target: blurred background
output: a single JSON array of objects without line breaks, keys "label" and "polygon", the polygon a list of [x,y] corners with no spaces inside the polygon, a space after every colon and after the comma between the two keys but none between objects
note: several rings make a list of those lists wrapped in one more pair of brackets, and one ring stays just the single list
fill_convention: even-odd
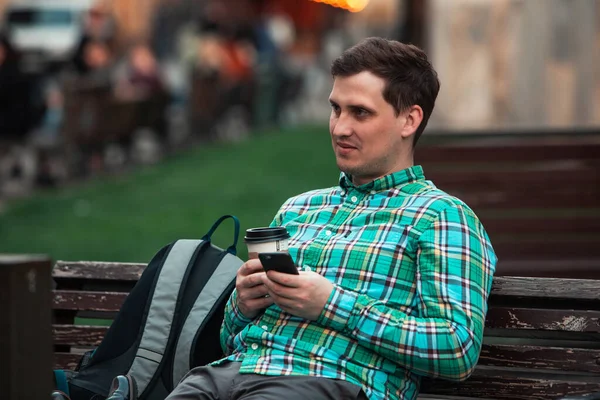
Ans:
[{"label": "blurred background", "polygon": [[[600,1],[596,0],[127,0],[0,0],[0,253],[45,253],[55,259],[147,262],[162,245],[179,238],[200,238],[223,213],[239,215],[243,228],[268,225],[283,200],[302,191],[335,185],[338,175],[328,138],[330,64],[344,49],[369,36],[382,36],[416,44],[426,49],[443,83],[436,107],[416,156],[427,174],[439,187],[465,200],[478,212],[501,258],[500,274],[600,277],[600,73]],[[228,247],[232,235],[222,228],[216,243]]]}]

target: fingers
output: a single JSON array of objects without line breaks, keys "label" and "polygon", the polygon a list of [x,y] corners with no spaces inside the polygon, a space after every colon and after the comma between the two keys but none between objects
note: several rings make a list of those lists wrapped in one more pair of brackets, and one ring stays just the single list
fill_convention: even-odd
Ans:
[{"label": "fingers", "polygon": [[263,285],[266,276],[264,272],[256,273],[247,276],[239,276],[236,280],[236,287],[238,290],[242,289],[251,288],[256,286]]},{"label": "fingers", "polygon": [[242,265],[238,271],[238,275],[244,276],[248,276],[254,274],[258,272],[263,272],[263,268],[261,263],[260,260],[256,259],[251,259],[246,262]]},{"label": "fingers", "polygon": [[262,296],[264,297],[257,298],[246,302],[246,306],[248,309],[255,310],[261,310],[268,307],[274,303],[274,299],[270,297],[266,297]]},{"label": "fingers", "polygon": [[267,274],[268,279],[281,285],[289,287],[296,288],[300,287],[302,282],[301,275],[295,275],[273,271],[268,271]]},{"label": "fingers", "polygon": [[239,300],[245,302],[254,299],[263,297],[269,293],[268,289],[265,285],[261,284],[250,288],[243,288],[242,290],[238,290],[238,296]]},{"label": "fingers", "polygon": [[291,300],[296,299],[297,295],[297,290],[293,288],[287,287],[280,284],[269,279],[264,279],[264,285],[271,297],[275,297],[277,299],[287,299]]}]

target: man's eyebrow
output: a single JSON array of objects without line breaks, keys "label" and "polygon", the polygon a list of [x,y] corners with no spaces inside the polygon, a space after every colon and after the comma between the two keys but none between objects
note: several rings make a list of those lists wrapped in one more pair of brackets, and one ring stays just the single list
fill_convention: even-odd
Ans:
[{"label": "man's eyebrow", "polygon": [[376,113],[376,111],[372,108],[362,104],[350,104],[352,105],[347,105],[348,108],[354,110],[364,109],[365,110],[372,113]]}]

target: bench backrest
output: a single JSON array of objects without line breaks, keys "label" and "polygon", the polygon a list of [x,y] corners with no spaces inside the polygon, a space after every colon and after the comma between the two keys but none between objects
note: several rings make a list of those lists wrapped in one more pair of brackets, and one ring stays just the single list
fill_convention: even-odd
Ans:
[{"label": "bench backrest", "polygon": [[439,187],[465,201],[479,216],[490,236],[499,258],[497,276],[540,276],[600,279],[600,167],[600,134],[583,136],[565,135],[555,136],[541,135],[537,137],[493,136],[486,135],[447,139],[441,136],[419,145],[415,155],[415,162],[424,166],[425,175]]},{"label": "bench backrest", "polygon": [[[564,394],[587,393],[600,390],[600,281],[540,278],[497,277],[494,282],[489,307],[483,348],[477,370],[470,379],[461,383],[427,380],[423,384],[424,393],[478,397],[530,399]],[[89,326],[91,321],[104,321],[113,317],[146,266],[142,264],[78,262],[59,262],[55,266],[53,275],[57,285],[54,294],[54,307],[55,323],[53,327],[55,348],[55,368],[75,368],[82,352],[99,344],[107,330],[107,326]]]}]

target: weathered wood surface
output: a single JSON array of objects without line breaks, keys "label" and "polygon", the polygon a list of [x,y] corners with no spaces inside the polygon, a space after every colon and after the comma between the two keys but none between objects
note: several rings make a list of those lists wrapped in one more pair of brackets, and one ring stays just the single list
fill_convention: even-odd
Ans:
[{"label": "weathered wood surface", "polygon": [[147,264],[137,263],[103,262],[85,261],[72,262],[66,261],[57,261],[53,270],[53,278],[58,279],[106,280],[131,281],[138,281]]},{"label": "weathered wood surface", "polygon": [[525,297],[548,298],[574,299],[585,300],[600,300],[600,282],[595,280],[579,279],[550,278],[510,277],[495,277],[493,281],[491,296],[514,296]]},{"label": "weathered wood surface", "polygon": [[581,395],[600,392],[600,380],[593,382],[567,381],[547,378],[508,378],[501,375],[494,376],[486,374],[480,374],[476,371],[467,381],[458,383],[436,380],[424,379],[422,385],[422,393],[463,396],[503,399],[536,400],[559,399],[565,396]]},{"label": "weathered wood surface", "polygon": [[487,232],[493,237],[493,235],[514,235],[549,234],[563,235],[572,234],[598,234],[600,231],[600,215],[544,216],[533,218],[525,216],[520,218],[501,216],[502,217],[489,216],[484,213],[478,215],[482,222]]},{"label": "weathered wood surface", "polygon": [[563,236],[571,234],[598,234],[600,231],[600,215],[580,215],[562,216],[546,215],[534,218],[526,216],[519,218],[503,216],[493,216],[481,212],[478,216],[481,220],[487,232],[493,239],[494,235],[523,235],[546,234],[562,235]]},{"label": "weathered wood surface", "polygon": [[594,349],[560,348],[520,345],[488,345],[484,344],[481,353],[478,365],[483,365],[501,367],[528,368],[534,368],[548,370],[591,373],[596,373],[600,374],[600,350]]},{"label": "weathered wood surface", "polygon": [[522,163],[545,162],[560,160],[600,161],[600,141],[595,137],[545,140],[541,138],[522,139],[508,138],[485,139],[480,136],[478,140],[464,141],[453,141],[447,144],[437,145],[424,143],[416,148],[415,157],[415,162],[432,164],[450,160],[454,163],[462,164],[473,163],[506,162],[517,162]]},{"label": "weathered wood surface", "polygon": [[60,352],[54,352],[54,369],[73,370],[76,368],[83,354],[70,353]]},{"label": "weathered wood surface", "polygon": [[107,332],[108,327],[100,326],[88,326],[64,325],[54,324],[52,328],[55,346],[56,345],[87,346],[98,346]]},{"label": "weathered wood surface", "polygon": [[596,259],[571,259],[567,260],[553,259],[532,259],[528,260],[508,259],[500,259],[497,266],[495,278],[515,276],[528,277],[546,277],[568,279],[574,276],[583,276],[589,279],[600,280],[600,257]]},{"label": "weathered wood surface", "polygon": [[53,298],[53,308],[63,310],[90,311],[96,311],[117,312],[127,297],[128,293],[114,292],[69,291],[65,290],[55,290]]},{"label": "weathered wood surface", "polygon": [[555,238],[549,237],[545,239],[541,237],[533,239],[521,239],[516,237],[507,242],[506,239],[492,241],[493,247],[500,259],[511,260],[517,259],[521,260],[552,259],[564,259],[565,261],[589,258],[600,258],[600,236],[596,237],[589,235],[582,237]]},{"label": "weathered wood surface", "polygon": [[527,209],[538,210],[540,206],[556,209],[564,208],[595,209],[599,208],[598,199],[598,193],[596,189],[572,187],[564,190],[560,188],[531,188],[527,189],[521,188],[507,188],[497,187],[487,190],[483,187],[479,189],[447,186],[442,182],[433,181],[441,189],[465,202],[477,213],[489,208],[500,210]]},{"label": "weathered wood surface", "polygon": [[540,330],[551,330],[575,332],[591,332],[600,333],[600,311],[560,310],[537,309],[525,308],[491,307],[488,311],[486,319],[486,327],[498,329],[517,329]]},{"label": "weathered wood surface", "polygon": [[[446,168],[430,169],[427,177],[437,183],[441,182],[449,187],[459,187],[468,190],[480,191],[485,189],[490,190],[498,190],[502,188],[520,188],[530,191],[540,187],[549,190],[553,187],[564,192],[569,192],[572,187],[576,189],[587,189],[591,193],[597,193],[599,189],[596,185],[600,179],[597,169],[575,166],[569,166],[558,169],[557,165],[542,169],[525,170],[519,169],[493,169],[487,170],[483,168],[453,171]],[[595,185],[590,187],[587,185]]]}]

